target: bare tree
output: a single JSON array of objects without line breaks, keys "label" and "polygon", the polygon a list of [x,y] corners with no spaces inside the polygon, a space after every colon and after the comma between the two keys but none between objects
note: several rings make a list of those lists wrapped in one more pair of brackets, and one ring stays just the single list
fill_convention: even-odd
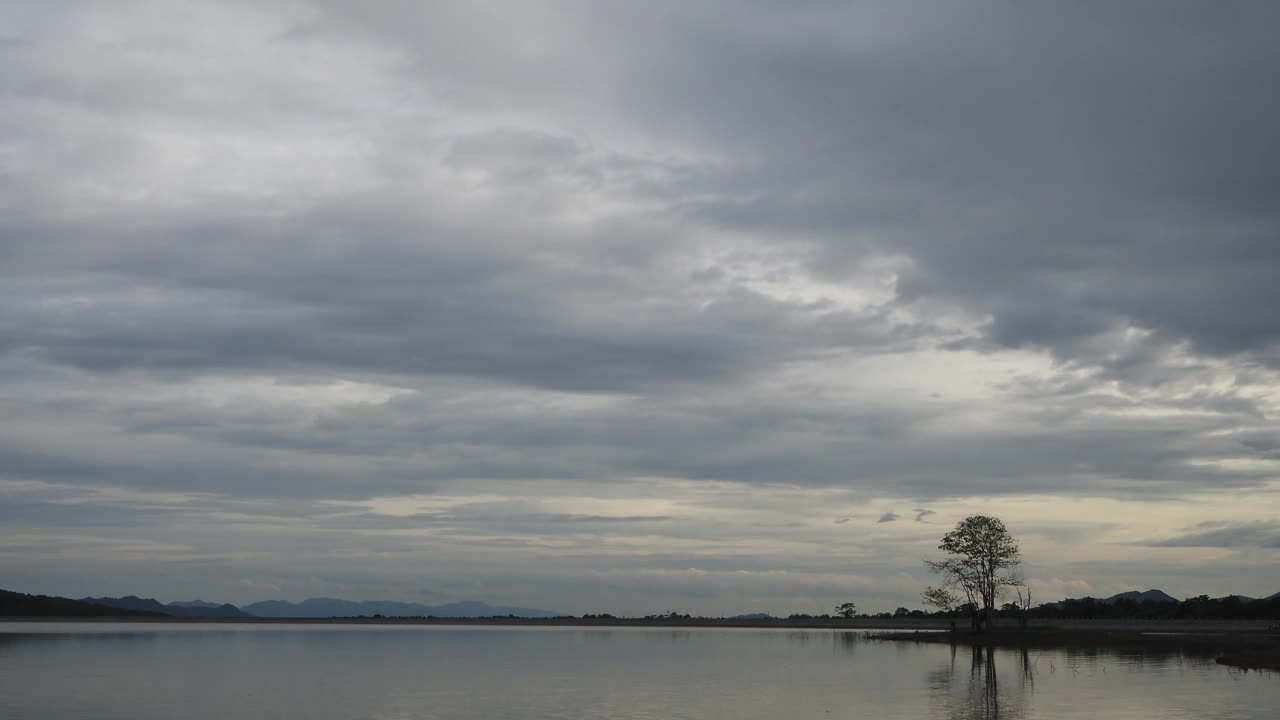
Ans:
[{"label": "bare tree", "polygon": [[[950,557],[937,561],[925,561],[926,568],[943,576],[943,590],[958,589],[964,596],[971,610],[972,626],[975,632],[981,632],[989,626],[991,615],[999,598],[1007,588],[1022,585],[1019,570],[1021,563],[1019,547],[1002,522],[997,517],[977,515],[966,518],[943,537],[939,549],[948,553]],[[930,588],[935,594],[939,589]]]},{"label": "bare tree", "polygon": [[1021,632],[1026,630],[1028,615],[1031,606],[1032,598],[1031,589],[1027,585],[1025,597],[1023,596],[1023,587],[1016,587],[1019,629]]}]

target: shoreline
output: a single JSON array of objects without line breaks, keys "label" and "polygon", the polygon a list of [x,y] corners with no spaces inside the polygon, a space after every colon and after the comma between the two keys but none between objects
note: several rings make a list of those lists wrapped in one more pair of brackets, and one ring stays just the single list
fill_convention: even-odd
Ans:
[{"label": "shoreline", "polygon": [[141,617],[117,616],[93,617],[27,617],[0,617],[0,625],[55,623],[190,625],[321,625],[535,627],[695,629],[708,628],[859,631],[867,633],[867,639],[886,642],[907,642],[1015,649],[1102,649],[1139,652],[1183,652],[1213,659],[1220,664],[1240,669],[1280,672],[1280,630],[1273,621],[1191,620],[1067,620],[1030,623],[1024,632],[1011,623],[999,623],[985,634],[975,635],[966,629],[950,631],[950,620],[909,618],[739,620],[711,618],[667,619],[623,618],[444,618],[422,617],[243,618]]},{"label": "shoreline", "polygon": [[84,623],[107,624],[132,623],[159,624],[268,624],[449,626],[468,625],[480,626],[577,627],[717,628],[800,629],[941,631],[948,628],[949,620],[911,619],[895,621],[887,619],[742,620],[711,618],[667,619],[623,618],[513,618],[497,617],[475,618],[399,617],[259,618],[236,618],[97,616],[82,617],[68,616],[14,616],[0,618],[0,623]]},{"label": "shoreline", "polygon": [[1029,626],[1024,632],[1015,628],[997,627],[982,634],[973,634],[967,630],[951,632],[933,633],[897,630],[878,634],[869,634],[869,639],[890,642],[910,642],[1024,650],[1037,649],[1103,649],[1138,652],[1179,652],[1213,658],[1219,664],[1240,669],[1280,672],[1280,632],[1273,627],[1258,629],[1207,626],[1211,621],[1201,621],[1199,627],[1176,630],[1151,628],[1149,623],[1140,628],[1100,628],[1049,626]]},{"label": "shoreline", "polygon": [[[350,617],[240,618],[214,617],[116,616],[0,616],[0,623],[54,622],[192,624],[362,624],[385,625],[458,625],[608,627],[721,627],[866,630],[921,631],[948,631],[952,620],[943,618],[921,618],[787,619],[675,618],[671,619],[555,617],[549,618],[497,617],[460,618],[408,616],[396,617],[354,616]],[[1054,632],[1069,632],[1072,637],[1171,633],[1177,635],[1269,635],[1280,637],[1280,627],[1275,620],[1227,620],[1058,619],[1033,621],[1027,624],[1027,634],[1045,636]],[[1018,632],[1016,622],[1006,618],[998,618],[989,637],[1004,637]],[[969,637],[965,619],[958,619],[956,637]]]}]

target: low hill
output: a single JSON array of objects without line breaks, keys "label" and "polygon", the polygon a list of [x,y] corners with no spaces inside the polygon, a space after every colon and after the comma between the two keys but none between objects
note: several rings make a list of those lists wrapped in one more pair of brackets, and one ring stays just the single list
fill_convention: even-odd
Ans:
[{"label": "low hill", "polygon": [[83,602],[61,597],[27,594],[0,590],[0,616],[11,617],[159,617],[165,614],[138,610],[117,608]]},{"label": "low hill", "polygon": [[1155,589],[1150,589],[1146,591],[1133,591],[1123,592],[1101,600],[1102,603],[1111,604],[1121,600],[1130,600],[1138,602],[1176,603],[1180,601],[1161,590]]},{"label": "low hill", "polygon": [[197,600],[184,602],[170,602],[165,605],[165,612],[186,617],[235,618],[249,618],[253,616],[230,603],[217,604]]},{"label": "low hill", "polygon": [[197,608],[213,609],[223,607],[231,604],[223,604],[210,602],[198,599],[187,601],[175,601],[166,603],[167,606],[174,607]]},{"label": "low hill", "polygon": [[353,601],[331,598],[310,598],[299,603],[276,600],[264,601],[244,606],[242,610],[257,617],[272,618],[316,618],[368,616],[381,615],[385,617],[450,617],[465,618],[507,616],[534,618],[557,617],[560,613],[537,609],[491,605],[476,601],[467,601],[434,606],[393,601]]},{"label": "low hill", "polygon": [[90,597],[82,598],[81,602],[121,609],[142,611],[179,617],[232,618],[248,618],[252,616],[229,604],[218,605],[201,601],[193,601],[189,603],[175,603],[163,604],[152,598],[140,598],[132,595],[119,598],[106,597],[96,598]]}]

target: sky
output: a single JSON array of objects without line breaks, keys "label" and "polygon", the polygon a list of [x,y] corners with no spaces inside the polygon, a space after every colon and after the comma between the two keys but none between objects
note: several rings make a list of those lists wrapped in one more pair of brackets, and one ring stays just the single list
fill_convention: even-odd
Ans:
[{"label": "sky", "polygon": [[1158,587],[1179,597],[1280,592],[1280,93],[1276,3],[731,2],[59,2],[7,0],[0,16],[0,587],[27,592],[246,602],[319,596],[442,603],[466,598],[569,612],[820,613],[848,600],[869,611],[917,606],[941,535],[967,514],[998,514],[1020,541],[1035,602]]}]

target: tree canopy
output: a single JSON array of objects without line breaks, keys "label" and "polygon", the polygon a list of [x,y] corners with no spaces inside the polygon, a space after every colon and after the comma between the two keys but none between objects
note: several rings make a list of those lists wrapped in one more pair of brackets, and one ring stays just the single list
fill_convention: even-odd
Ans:
[{"label": "tree canopy", "polygon": [[944,535],[939,548],[949,554],[947,558],[935,561],[924,561],[929,570],[942,575],[943,585],[939,588],[927,588],[922,597],[926,603],[944,610],[957,605],[960,597],[951,591],[957,589],[973,612],[974,629],[980,631],[989,620],[998,600],[1007,588],[1021,585],[1021,558],[1018,544],[1000,519],[992,516],[976,515],[961,520],[953,530]]}]

